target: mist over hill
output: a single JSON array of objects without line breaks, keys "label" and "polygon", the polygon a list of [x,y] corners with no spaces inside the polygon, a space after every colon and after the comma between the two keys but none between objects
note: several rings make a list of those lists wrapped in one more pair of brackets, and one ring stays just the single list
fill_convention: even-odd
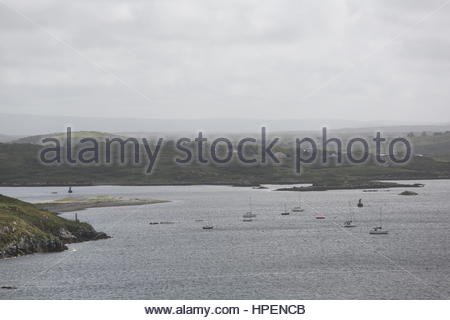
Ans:
[{"label": "mist over hill", "polygon": [[10,135],[0,134],[0,143],[6,143],[11,142],[15,140],[19,139],[23,136],[15,135]]},{"label": "mist over hill", "polygon": [[250,119],[243,118],[167,119],[148,119],[137,116],[128,118],[109,118],[33,115],[7,114],[0,114],[0,133],[7,135],[29,136],[52,132],[63,132],[69,125],[75,131],[95,131],[117,133],[154,133],[166,134],[195,133],[199,131],[214,133],[257,133],[261,126],[266,126],[270,132],[287,132],[318,131],[325,126],[332,130],[336,130],[354,133],[361,132],[372,132],[376,129],[384,128],[385,131],[401,132],[412,131],[441,131],[450,130],[450,124],[426,125],[415,126],[389,121],[360,121],[340,119],[260,119],[256,118]]}]

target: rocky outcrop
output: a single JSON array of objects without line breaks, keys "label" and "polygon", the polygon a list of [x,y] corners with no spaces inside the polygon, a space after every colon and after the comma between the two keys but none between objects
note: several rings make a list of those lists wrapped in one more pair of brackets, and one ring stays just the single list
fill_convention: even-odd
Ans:
[{"label": "rocky outcrop", "polygon": [[[27,236],[23,236],[13,240],[0,248],[0,258],[13,257],[32,253],[43,252],[57,252],[67,250],[66,244],[94,240],[106,239],[110,237],[102,232],[98,232],[93,229],[87,230],[77,230],[73,233],[64,228],[59,229],[58,236],[48,235],[43,236],[39,234]],[[6,235],[14,233],[14,228],[2,227],[0,231],[0,238],[2,233]]]},{"label": "rocky outcrop", "polygon": [[33,253],[40,252],[55,252],[62,251],[68,249],[64,242],[57,238],[52,238],[42,239],[31,237],[23,237],[6,245],[6,246],[0,249],[0,258],[10,257]]},{"label": "rocky outcrop", "polygon": [[71,231],[71,232],[63,228],[59,231],[59,233],[58,237],[66,243],[80,242],[84,241],[97,240],[106,239],[110,237],[103,232],[98,232],[93,229],[93,228],[89,226],[91,228],[79,229],[75,230]]}]

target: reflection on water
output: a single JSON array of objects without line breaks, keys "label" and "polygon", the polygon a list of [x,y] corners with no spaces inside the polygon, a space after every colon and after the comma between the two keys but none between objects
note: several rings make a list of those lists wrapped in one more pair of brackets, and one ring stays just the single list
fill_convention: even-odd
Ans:
[{"label": "reflection on water", "polygon": [[[173,202],[141,206],[87,209],[78,213],[79,220],[90,222],[98,230],[108,232],[112,239],[70,245],[69,250],[61,253],[37,254],[17,258],[0,260],[0,285],[14,285],[17,290],[0,290],[0,298],[5,299],[278,299],[432,299],[449,297],[450,269],[449,237],[450,181],[425,181],[426,187],[418,190],[419,196],[398,196],[402,189],[374,192],[351,190],[301,193],[305,212],[287,216],[280,216],[285,204],[290,208],[297,205],[299,193],[224,186],[179,186],[123,187],[117,186],[75,187],[73,196],[94,196],[101,195],[165,199]],[[33,202],[68,197],[66,187],[11,188],[2,187],[0,193]],[[383,224],[389,231],[388,235],[369,235],[368,230],[378,224],[380,206],[383,208]],[[249,197],[257,217],[253,222],[242,222],[242,215],[249,210]],[[353,214],[356,227],[342,229],[342,224]],[[356,208],[356,202],[361,197],[366,206],[361,209]],[[202,230],[205,222],[215,225],[213,230]],[[175,222],[172,224],[148,224],[155,221]],[[65,217],[72,218],[74,213],[65,213]],[[325,216],[323,220],[314,219],[318,216]]]}]

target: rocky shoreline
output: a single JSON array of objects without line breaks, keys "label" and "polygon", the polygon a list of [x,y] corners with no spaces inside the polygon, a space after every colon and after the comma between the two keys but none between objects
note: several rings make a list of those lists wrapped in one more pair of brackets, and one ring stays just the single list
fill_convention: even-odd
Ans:
[{"label": "rocky shoreline", "polygon": [[66,230],[62,229],[60,231],[60,236],[49,236],[43,237],[25,236],[11,242],[0,248],[0,259],[3,258],[13,257],[35,253],[55,252],[59,252],[69,249],[65,244],[73,243],[96,240],[107,239],[111,237],[102,232],[97,232],[94,230],[90,232],[83,232],[78,235],[76,235]]},{"label": "rocky shoreline", "polygon": [[[68,249],[66,244],[105,239],[111,238],[103,232],[98,232],[93,229],[91,230],[82,230],[74,233],[62,228],[58,235],[36,236],[30,235],[21,237],[12,241],[0,248],[0,259],[3,258],[13,257],[35,253],[56,252],[60,252]],[[2,233],[1,229],[0,233]]]}]

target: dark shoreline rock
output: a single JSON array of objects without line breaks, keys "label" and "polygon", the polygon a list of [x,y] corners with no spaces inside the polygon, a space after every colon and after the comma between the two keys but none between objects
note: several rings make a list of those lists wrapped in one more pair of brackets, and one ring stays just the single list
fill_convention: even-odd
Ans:
[{"label": "dark shoreline rock", "polygon": [[28,254],[39,253],[59,252],[67,250],[68,248],[66,244],[105,239],[111,238],[105,232],[89,231],[87,232],[81,232],[76,236],[72,235],[72,237],[66,238],[51,237],[40,239],[42,238],[30,236],[22,238],[17,241],[12,242],[0,249],[0,259],[20,256]]},{"label": "dark shoreline rock", "polygon": [[60,252],[68,249],[64,242],[56,238],[52,239],[38,239],[31,237],[26,237],[28,238],[23,238],[18,241],[15,241],[9,244],[5,247],[0,250],[0,258],[4,258],[13,257],[19,256],[27,254],[49,252]]},{"label": "dark shoreline rock", "polygon": [[82,232],[78,237],[74,237],[70,239],[61,239],[56,237],[52,238],[42,239],[30,236],[31,237],[22,238],[18,241],[14,241],[2,248],[0,248],[0,259],[20,256],[28,254],[38,253],[59,252],[67,250],[68,248],[66,244],[105,239],[111,238],[105,232],[93,232]]}]

